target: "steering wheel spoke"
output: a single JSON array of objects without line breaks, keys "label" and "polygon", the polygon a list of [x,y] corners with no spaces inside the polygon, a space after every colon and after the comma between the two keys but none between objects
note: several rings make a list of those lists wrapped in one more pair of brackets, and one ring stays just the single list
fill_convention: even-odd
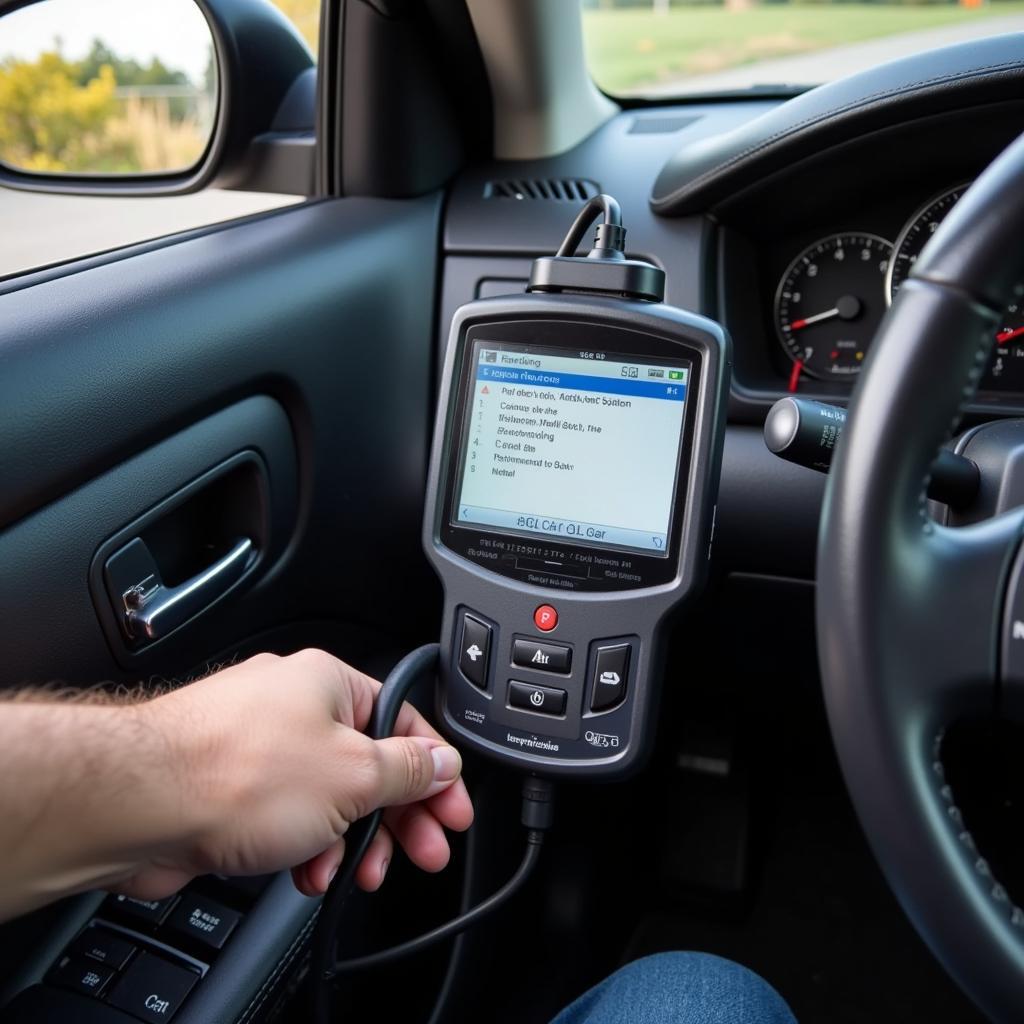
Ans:
[{"label": "steering wheel spoke", "polygon": [[[901,584],[908,632],[915,639],[913,644],[900,643],[895,635],[889,639],[917,662],[912,673],[919,686],[918,698],[927,706],[929,717],[938,722],[966,712],[991,708],[1005,663],[1007,588],[1011,575],[1021,576],[1020,548],[1024,527],[1024,509],[1014,509],[996,518],[957,529],[929,524],[922,534],[920,573]],[[1018,672],[1024,677],[1024,585],[1019,586],[1019,655],[1014,652]]]}]

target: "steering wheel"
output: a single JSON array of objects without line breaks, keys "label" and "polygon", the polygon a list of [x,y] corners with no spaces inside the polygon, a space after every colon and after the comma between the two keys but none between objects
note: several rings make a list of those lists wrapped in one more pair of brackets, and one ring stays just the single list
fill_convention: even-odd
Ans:
[{"label": "steering wheel", "polygon": [[1024,1015],[1024,910],[1015,904],[976,847],[944,776],[938,750],[946,727],[963,713],[984,708],[1020,718],[1024,701],[1024,637],[1024,599],[1024,507],[974,525],[951,529],[929,519],[925,496],[929,466],[953,430],[984,369],[1007,297],[1024,273],[1024,135],[994,161],[946,217],[899,292],[872,345],[828,481],[818,551],[816,611],[819,654],[828,715],[844,777],[864,829],[892,889],[923,939],[973,1000],[995,1020],[1021,1020]]}]

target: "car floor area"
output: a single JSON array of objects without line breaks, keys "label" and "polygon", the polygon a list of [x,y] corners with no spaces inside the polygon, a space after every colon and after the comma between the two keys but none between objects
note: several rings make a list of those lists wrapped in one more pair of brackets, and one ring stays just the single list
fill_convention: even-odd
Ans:
[{"label": "car floor area", "polygon": [[[785,997],[800,1024],[884,1024],[926,1020],[933,1024],[973,1024],[984,1020],[939,966],[907,921],[873,859],[847,798],[830,743],[813,648],[812,587],[750,580],[721,588],[680,630],[666,672],[658,744],[650,765],[637,777],[616,785],[558,785],[555,820],[536,874],[503,910],[448,945],[382,970],[350,975],[338,991],[338,1019],[405,1019],[440,1024],[544,1024],[573,999],[626,962],[661,951],[696,950],[735,960],[762,975]],[[465,770],[478,816],[469,841],[456,839],[451,869],[428,879],[398,856],[380,893],[354,899],[341,949],[347,956],[365,953],[422,933],[485,898],[512,876],[523,850],[518,778],[469,756]],[[301,997],[284,1008],[278,1020],[305,1020]],[[737,621],[747,623],[745,644],[729,642]],[[717,658],[694,657],[697,648],[721,653]],[[426,691],[416,701],[426,711],[431,701]],[[447,992],[441,1012],[433,1004],[441,991]],[[793,644],[794,630],[808,642]]]},{"label": "car floor area", "polygon": [[[966,1024],[984,1020],[939,966],[904,916],[868,849],[845,792],[831,746],[817,681],[810,620],[812,588],[796,588],[787,601],[770,601],[758,583],[729,593],[730,615],[712,605],[680,636],[667,674],[658,751],[650,768],[630,783],[602,787],[560,786],[558,816],[539,876],[525,895],[467,943],[477,948],[459,982],[466,995],[448,1021],[479,1020],[482,1005],[493,1024],[542,1022],[621,964],[660,951],[695,950],[733,959],[760,973],[785,997],[801,1024],[859,1024],[913,1021]],[[780,622],[808,622],[808,643],[795,650]],[[704,669],[692,653],[695,643],[723,653],[712,669]],[[752,622],[745,644],[728,643],[736,622]],[[496,862],[519,853],[510,835],[511,852],[493,851]],[[514,808],[514,789],[495,802]]]},{"label": "car floor area", "polygon": [[909,925],[875,865],[850,808],[841,793],[820,791],[805,779],[805,790],[788,793],[778,806],[770,844],[748,911],[734,920],[681,906],[650,909],[636,928],[623,957],[626,961],[665,949],[701,950],[733,959],[760,973],[784,996],[801,1024],[860,1024],[927,1020],[933,1022],[971,1022],[984,1020],[947,977]]},{"label": "car floor area", "polygon": [[[603,840],[596,828],[551,851],[542,882],[531,895],[532,905],[492,948],[492,964],[521,963],[523,972],[504,1006],[488,1010],[488,1019],[498,1024],[547,1021],[561,1007],[619,965],[653,953],[675,950],[705,951],[740,962],[763,976],[785,997],[800,1024],[871,1024],[928,1020],[937,1024],[968,1024],[984,1020],[949,979],[907,922],[874,862],[835,773],[796,756],[770,782],[776,797],[753,839],[763,847],[753,857],[748,895],[680,891],[680,881],[659,864],[664,843],[675,847],[680,837],[659,835],[659,821],[630,823],[631,841]],[[590,884],[572,887],[569,877],[589,849],[601,864],[582,871]],[[614,806],[599,799],[586,799],[578,810],[599,818]],[[587,925],[574,931],[563,920],[586,907]],[[794,750],[793,737],[779,737],[780,748]],[[473,1020],[471,1011],[452,1019]],[[686,791],[674,794],[685,806]],[[626,827],[629,808],[618,821]]]}]

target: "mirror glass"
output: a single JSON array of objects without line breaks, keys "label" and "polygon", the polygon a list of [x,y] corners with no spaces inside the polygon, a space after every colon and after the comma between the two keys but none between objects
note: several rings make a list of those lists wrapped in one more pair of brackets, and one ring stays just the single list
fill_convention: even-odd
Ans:
[{"label": "mirror glass", "polygon": [[0,161],[15,170],[48,175],[151,175],[186,171],[201,161],[215,126],[218,97],[218,70],[212,35],[204,14],[192,0],[39,0],[0,17]]}]

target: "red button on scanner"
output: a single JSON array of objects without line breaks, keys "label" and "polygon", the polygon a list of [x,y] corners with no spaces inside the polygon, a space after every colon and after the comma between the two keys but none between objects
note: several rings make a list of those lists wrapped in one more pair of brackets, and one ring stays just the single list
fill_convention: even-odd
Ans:
[{"label": "red button on scanner", "polygon": [[549,605],[541,605],[535,610],[534,617],[534,623],[538,629],[545,632],[549,632],[555,629],[558,623],[558,614],[555,608]]}]

